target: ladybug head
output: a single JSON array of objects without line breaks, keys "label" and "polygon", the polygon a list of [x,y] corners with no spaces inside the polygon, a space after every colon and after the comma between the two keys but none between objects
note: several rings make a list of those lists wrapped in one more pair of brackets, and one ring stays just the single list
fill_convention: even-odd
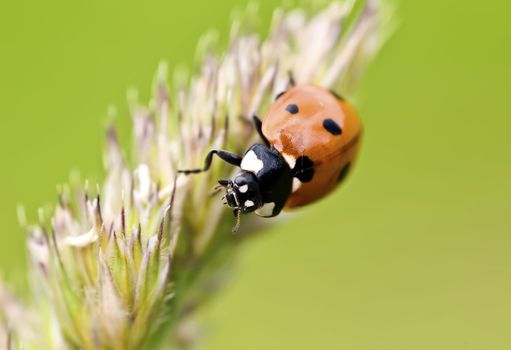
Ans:
[{"label": "ladybug head", "polygon": [[232,180],[219,180],[219,184],[226,189],[226,194],[225,196],[226,204],[236,212],[238,211],[244,214],[255,211],[262,206],[262,198],[259,189],[259,184],[255,175],[250,172],[243,172],[238,175]]}]

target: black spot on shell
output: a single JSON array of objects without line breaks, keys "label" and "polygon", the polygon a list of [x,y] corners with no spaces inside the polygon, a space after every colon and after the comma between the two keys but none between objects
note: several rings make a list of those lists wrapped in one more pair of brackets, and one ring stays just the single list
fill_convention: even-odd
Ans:
[{"label": "black spot on shell", "polygon": [[299,109],[297,105],[295,104],[289,104],[286,108],[287,111],[292,114],[297,114],[299,111]]},{"label": "black spot on shell", "polygon": [[323,120],[323,127],[334,136],[340,135],[342,134],[342,130],[341,127],[332,119],[328,118]]},{"label": "black spot on shell", "polygon": [[314,164],[312,160],[306,156],[301,156],[296,159],[295,166],[292,171],[292,175],[297,178],[302,182],[310,182],[314,175]]},{"label": "black spot on shell", "polygon": [[287,92],[285,91],[284,91],[280,92],[280,93],[276,95],[275,100],[277,100],[283,95]]},{"label": "black spot on shell", "polygon": [[347,163],[342,169],[338,176],[337,182],[341,182],[345,179],[349,172],[351,165],[351,163]]}]

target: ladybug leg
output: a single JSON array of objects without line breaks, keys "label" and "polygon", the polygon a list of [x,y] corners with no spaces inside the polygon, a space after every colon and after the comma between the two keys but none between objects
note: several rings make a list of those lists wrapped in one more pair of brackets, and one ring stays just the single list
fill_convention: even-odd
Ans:
[{"label": "ladybug leg", "polygon": [[236,219],[236,223],[234,227],[232,228],[232,232],[233,234],[237,233],[240,227],[240,223],[241,211],[239,209],[235,209],[234,211],[233,209],[233,213]]},{"label": "ladybug leg", "polygon": [[276,101],[290,89],[296,86],[296,82],[293,74],[292,71],[289,71],[288,74],[288,83],[286,89],[283,91],[282,91],[276,95],[274,100]]},{"label": "ladybug leg", "polygon": [[252,119],[253,119],[254,126],[258,134],[265,144],[266,146],[270,147],[270,144],[268,140],[265,136],[262,131],[262,122],[257,115],[253,115]]},{"label": "ladybug leg", "polygon": [[275,101],[277,101],[281,96],[285,94],[286,90],[283,91],[279,93],[275,96]]},{"label": "ladybug leg", "polygon": [[232,153],[226,151],[220,150],[211,150],[207,155],[204,162],[204,167],[202,168],[187,169],[183,170],[178,170],[178,173],[182,173],[186,175],[199,173],[207,171],[210,167],[212,162],[213,156],[216,155],[221,159],[228,163],[232,165],[240,166],[242,157]]},{"label": "ladybug leg", "polygon": [[291,87],[295,87],[296,85],[296,80],[295,80],[293,72],[290,70],[288,73],[288,88]]},{"label": "ladybug leg", "polygon": [[298,178],[302,182],[307,182],[311,181],[314,175],[314,162],[308,157],[303,155],[296,159],[296,163],[294,168],[292,169],[291,173],[293,177]]},{"label": "ladybug leg", "polygon": [[331,89],[329,90],[331,94],[335,96],[338,100],[343,101],[345,101],[345,98],[339,94],[334,91],[334,90]]}]

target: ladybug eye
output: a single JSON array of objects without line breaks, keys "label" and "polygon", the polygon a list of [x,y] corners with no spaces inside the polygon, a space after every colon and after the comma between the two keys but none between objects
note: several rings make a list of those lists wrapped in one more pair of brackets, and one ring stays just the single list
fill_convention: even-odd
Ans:
[{"label": "ladybug eye", "polygon": [[297,105],[295,104],[290,104],[286,107],[286,111],[287,111],[292,114],[297,114],[299,111],[299,109]]}]

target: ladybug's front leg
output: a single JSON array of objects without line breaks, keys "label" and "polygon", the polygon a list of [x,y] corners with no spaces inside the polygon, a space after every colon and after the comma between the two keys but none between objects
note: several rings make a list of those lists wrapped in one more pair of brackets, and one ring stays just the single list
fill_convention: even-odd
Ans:
[{"label": "ladybug's front leg", "polygon": [[258,134],[265,144],[265,145],[269,147],[270,145],[269,141],[263,133],[262,130],[262,122],[257,115],[253,115],[252,119],[253,119],[254,126]]},{"label": "ladybug's front leg", "polygon": [[243,158],[233,153],[221,150],[211,150],[207,155],[205,159],[203,168],[198,168],[182,170],[178,170],[178,173],[182,173],[186,175],[190,174],[194,174],[202,172],[209,170],[213,159],[213,155],[217,155],[221,159],[228,163],[239,167]]}]

